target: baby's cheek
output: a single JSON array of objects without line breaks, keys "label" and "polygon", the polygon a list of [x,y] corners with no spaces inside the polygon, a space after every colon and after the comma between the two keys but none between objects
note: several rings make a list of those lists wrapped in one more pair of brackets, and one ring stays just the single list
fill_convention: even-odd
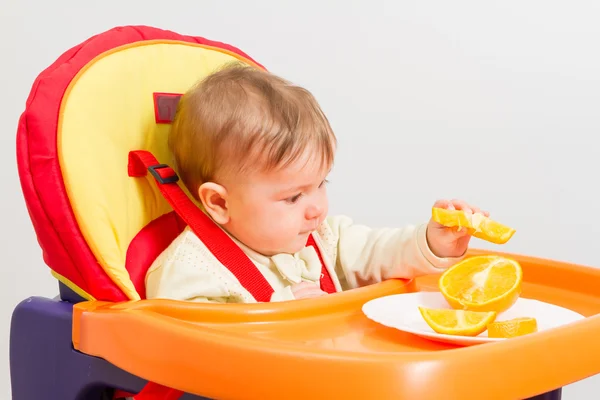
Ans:
[{"label": "baby's cheek", "polygon": [[275,216],[270,219],[271,229],[279,235],[283,237],[284,236],[288,236],[292,233],[297,231],[301,221],[293,212],[288,212],[288,213],[280,215]]}]

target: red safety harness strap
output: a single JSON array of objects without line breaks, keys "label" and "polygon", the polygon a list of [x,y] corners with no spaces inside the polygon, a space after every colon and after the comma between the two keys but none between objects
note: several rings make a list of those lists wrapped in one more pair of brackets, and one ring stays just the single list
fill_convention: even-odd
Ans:
[{"label": "red safety harness strap", "polygon": [[179,400],[185,393],[179,390],[166,387],[153,382],[148,382],[138,394],[134,394],[119,390],[115,391],[113,398],[115,400],[119,400],[128,398],[132,398],[135,400]]},{"label": "red safety harness strap", "polygon": [[[132,177],[145,177],[148,171],[153,175],[160,191],[175,211],[193,231],[216,258],[236,276],[242,286],[247,289],[258,302],[269,302],[272,294],[273,289],[253,263],[223,230],[193,203],[177,183],[179,178],[173,169],[165,164],[160,164],[154,156],[148,151],[139,150],[129,152],[128,174]],[[336,293],[335,287],[313,235],[310,235],[306,246],[313,246],[317,253],[322,266],[322,274],[320,282],[321,289],[327,293]]]},{"label": "red safety harness strap", "polygon": [[335,286],[324,261],[320,251],[312,234],[311,234],[307,242],[307,246],[313,246],[318,256],[322,266],[322,272],[320,282],[320,286],[323,291],[329,294],[337,292]]},{"label": "red safety harness strap", "polygon": [[136,177],[145,176],[148,171],[153,175],[162,194],[176,212],[194,232],[209,250],[219,261],[223,265],[231,271],[243,287],[247,289],[258,302],[269,302],[273,292],[273,288],[246,255],[220,227],[215,223],[200,209],[190,199],[177,183],[179,179],[174,170],[165,164],[159,164],[155,157],[148,151],[131,151],[129,158],[128,170],[129,176]]}]

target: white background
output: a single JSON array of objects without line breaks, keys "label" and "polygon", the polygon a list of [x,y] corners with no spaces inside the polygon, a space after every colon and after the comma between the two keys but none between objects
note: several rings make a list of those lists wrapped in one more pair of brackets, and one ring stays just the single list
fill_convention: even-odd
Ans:
[{"label": "white background", "polygon": [[[596,1],[391,1],[171,1],[56,1],[0,0],[0,164],[2,221],[0,225],[2,346],[0,356],[0,398],[9,398],[8,339],[10,315],[17,302],[31,295],[55,296],[57,286],[43,262],[22,197],[16,169],[15,140],[17,121],[35,77],[63,52],[95,34],[119,25],[144,24],[229,43],[245,51],[272,71],[307,87],[317,96],[338,135],[340,147],[330,189],[332,212],[352,215],[357,221],[376,226],[424,222],[436,197],[461,197],[490,211],[495,218],[518,229],[511,242],[501,248],[474,240],[474,246],[522,253],[596,266],[600,265],[597,243],[600,236],[600,214],[597,207],[600,160],[596,134],[600,133],[600,3]],[[565,388],[564,399],[584,399],[584,391],[600,391],[600,379],[594,378]]]}]

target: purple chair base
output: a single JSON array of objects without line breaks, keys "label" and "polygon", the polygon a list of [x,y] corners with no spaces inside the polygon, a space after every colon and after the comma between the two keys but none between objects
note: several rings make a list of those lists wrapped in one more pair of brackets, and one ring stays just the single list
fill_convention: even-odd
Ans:
[{"label": "purple chair base", "polygon": [[[10,338],[10,363],[12,394],[12,400],[112,400],[115,388],[132,393],[137,393],[146,385],[146,381],[114,366],[105,360],[83,354],[72,348],[72,313],[73,303],[79,302],[78,296],[65,287],[60,287],[61,296],[64,300],[39,297],[31,297],[21,302],[14,311],[12,316]],[[205,398],[185,393],[179,400],[201,400]]]},{"label": "purple chair base", "polygon": [[[10,337],[10,362],[12,393],[12,400],[112,400],[114,390],[118,389],[133,393],[139,392],[147,382],[119,368],[100,358],[89,356],[74,350],[72,346],[72,305],[82,300],[77,295],[64,286],[60,285],[61,300],[38,297],[31,297],[21,302],[13,312]],[[536,396],[527,400],[561,400],[562,388]],[[186,393],[179,400],[205,400],[207,399]]]}]

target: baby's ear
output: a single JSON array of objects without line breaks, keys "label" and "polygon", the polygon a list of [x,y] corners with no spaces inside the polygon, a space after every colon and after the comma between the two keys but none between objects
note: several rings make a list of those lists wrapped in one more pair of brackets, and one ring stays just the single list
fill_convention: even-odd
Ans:
[{"label": "baby's ear", "polygon": [[199,199],[210,216],[215,222],[221,225],[226,224],[229,220],[229,215],[226,202],[227,190],[222,186],[212,182],[206,182],[199,187],[198,192]]}]

